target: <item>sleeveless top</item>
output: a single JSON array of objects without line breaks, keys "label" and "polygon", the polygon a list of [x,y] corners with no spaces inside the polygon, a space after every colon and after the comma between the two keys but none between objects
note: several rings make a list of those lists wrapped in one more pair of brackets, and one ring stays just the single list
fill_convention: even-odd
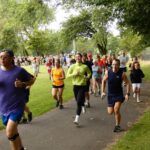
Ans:
[{"label": "sleeveless top", "polygon": [[116,73],[111,70],[113,69],[109,69],[108,72],[108,96],[110,96],[123,95],[122,80],[122,74],[123,72],[119,69],[117,73],[116,71]]},{"label": "sleeveless top", "polygon": [[53,82],[52,84],[56,86],[60,86],[64,84],[64,82],[65,81],[61,80],[58,79],[62,77],[63,69],[61,68],[52,68],[52,72]]}]

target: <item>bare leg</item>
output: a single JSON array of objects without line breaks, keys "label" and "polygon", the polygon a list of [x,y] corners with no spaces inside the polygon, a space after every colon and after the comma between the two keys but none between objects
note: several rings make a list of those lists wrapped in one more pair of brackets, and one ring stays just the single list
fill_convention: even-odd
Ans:
[{"label": "bare leg", "polygon": [[115,117],[116,125],[120,125],[121,120],[121,116],[120,112],[121,102],[116,102],[114,108]]},{"label": "bare leg", "polygon": [[[8,138],[10,138],[17,134],[18,132],[17,126],[18,128],[18,123],[14,122],[13,121],[9,119],[6,127],[6,134]],[[17,136],[15,140],[13,141],[10,140],[11,149],[14,150],[19,150],[23,147],[22,144],[20,136]]]}]

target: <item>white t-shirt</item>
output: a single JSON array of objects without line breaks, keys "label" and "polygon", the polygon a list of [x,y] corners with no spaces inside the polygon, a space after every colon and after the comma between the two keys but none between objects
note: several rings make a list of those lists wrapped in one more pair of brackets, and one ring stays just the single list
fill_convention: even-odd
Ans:
[{"label": "white t-shirt", "polygon": [[120,60],[120,68],[125,68],[126,66],[127,61],[128,63],[128,56],[124,56],[122,55],[117,58]]}]

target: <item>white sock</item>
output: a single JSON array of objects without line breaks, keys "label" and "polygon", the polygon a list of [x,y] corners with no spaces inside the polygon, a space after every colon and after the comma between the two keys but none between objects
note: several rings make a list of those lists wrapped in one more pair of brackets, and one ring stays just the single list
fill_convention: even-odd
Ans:
[{"label": "white sock", "polygon": [[133,98],[136,98],[136,93],[134,93],[133,96]]},{"label": "white sock", "polygon": [[74,122],[78,122],[79,120],[79,115],[76,115]]},{"label": "white sock", "polygon": [[82,106],[82,113],[85,114],[86,110],[85,111],[85,106]]},{"label": "white sock", "polygon": [[137,102],[140,102],[140,99],[138,94],[137,97]]}]

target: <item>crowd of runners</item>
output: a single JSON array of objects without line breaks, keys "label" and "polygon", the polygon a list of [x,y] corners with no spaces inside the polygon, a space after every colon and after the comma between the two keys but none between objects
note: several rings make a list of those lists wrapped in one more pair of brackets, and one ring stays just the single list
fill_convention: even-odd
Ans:
[{"label": "crowd of runners", "polygon": [[[131,92],[131,86],[133,96],[139,104],[140,101],[140,89],[142,81],[142,78],[144,78],[144,74],[140,67],[140,64],[136,56],[130,61],[128,55],[123,51],[121,55],[117,56],[113,55],[106,55],[101,57],[99,54],[93,55],[92,52],[85,53],[65,54],[60,54],[59,56],[29,57],[15,57],[13,51],[6,49],[0,52],[0,111],[3,124],[6,126],[6,135],[10,143],[12,150],[25,150],[22,143],[18,131],[18,125],[22,118],[25,120],[24,112],[27,112],[27,118],[28,122],[32,122],[32,113],[27,105],[29,98],[30,88],[34,83],[40,72],[40,65],[45,65],[46,68],[51,81],[52,81],[52,95],[56,102],[56,106],[60,109],[64,109],[63,100],[63,94],[65,83],[65,78],[71,78],[72,80],[74,96],[76,101],[76,107],[75,118],[73,121],[74,124],[79,125],[81,113],[86,113],[86,109],[91,107],[90,96],[92,94],[102,99],[107,96],[108,107],[107,108],[108,114],[114,114],[115,119],[115,123],[113,131],[118,132],[122,131],[122,128],[120,127],[121,119],[121,115],[120,111],[122,103],[126,100],[128,100]],[[21,67],[23,65],[31,65],[33,71],[33,75],[29,73]],[[126,74],[128,68],[129,75]],[[106,82],[107,84],[107,91],[106,88]]]}]

